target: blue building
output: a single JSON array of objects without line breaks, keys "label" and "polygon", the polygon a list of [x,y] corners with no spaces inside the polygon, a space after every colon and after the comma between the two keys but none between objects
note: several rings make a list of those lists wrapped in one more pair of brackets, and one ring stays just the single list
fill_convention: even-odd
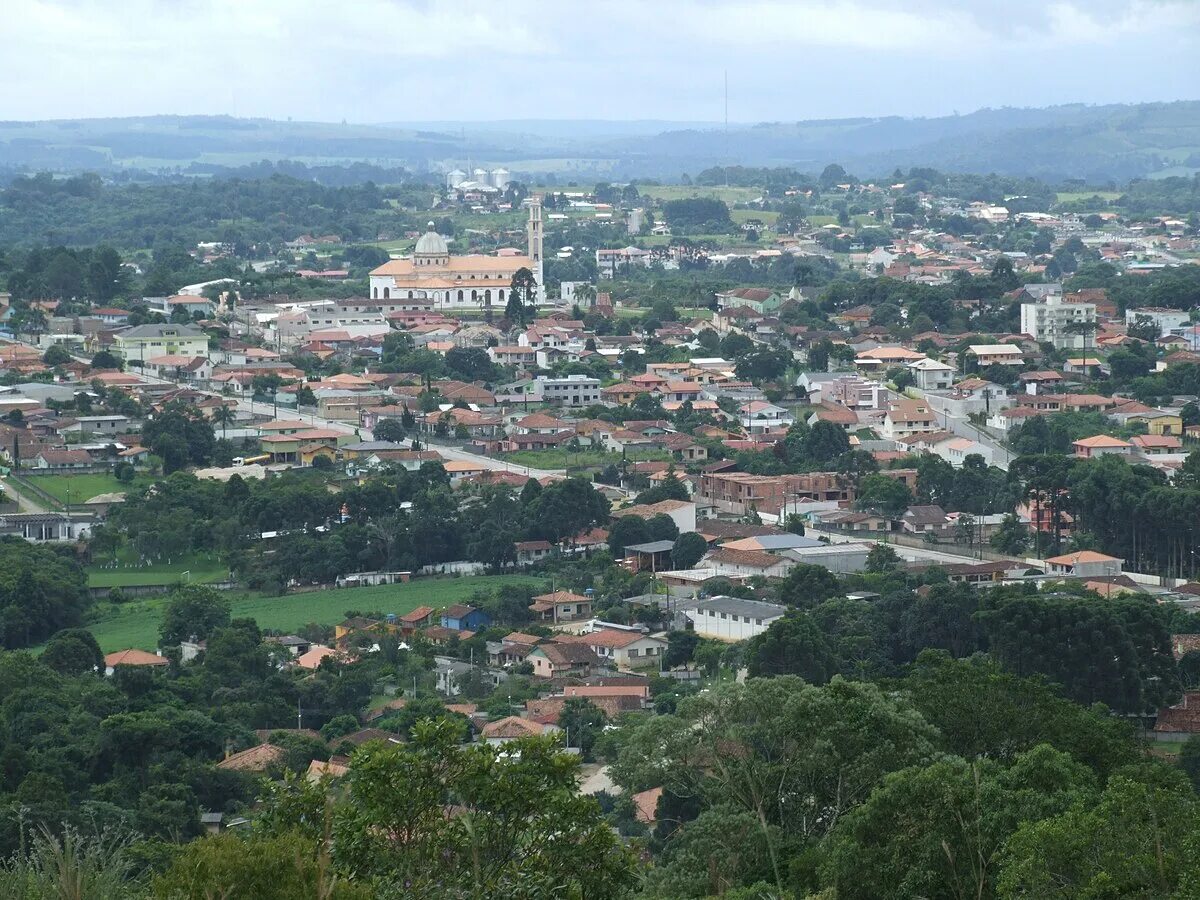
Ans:
[{"label": "blue building", "polygon": [[468,630],[473,632],[489,627],[491,620],[487,613],[468,605],[456,604],[448,607],[442,611],[440,620],[442,627],[458,631]]}]

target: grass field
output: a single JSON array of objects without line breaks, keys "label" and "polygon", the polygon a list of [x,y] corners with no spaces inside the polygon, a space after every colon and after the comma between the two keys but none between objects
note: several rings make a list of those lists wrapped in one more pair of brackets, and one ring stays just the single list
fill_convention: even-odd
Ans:
[{"label": "grass field", "polygon": [[1102,200],[1109,201],[1115,200],[1122,196],[1121,192],[1103,191],[1083,191],[1079,192],[1058,192],[1056,195],[1056,201],[1060,203],[1074,202],[1081,200],[1086,200],[1096,196],[1100,197]]},{"label": "grass field", "polygon": [[29,481],[63,503],[68,501],[68,492],[70,501],[73,505],[107,493],[130,493],[145,487],[155,481],[154,477],[141,473],[137,474],[131,483],[121,483],[113,475],[104,473],[90,473],[74,475],[51,475],[31,477]]},{"label": "grass field", "polygon": [[730,205],[752,201],[762,196],[762,191],[756,188],[713,186],[660,185],[639,187],[641,194],[665,201],[694,198],[712,198],[719,199]]},{"label": "grass field", "polygon": [[[610,464],[621,465],[621,454],[598,450],[585,450],[577,453],[562,449],[520,451],[504,454],[501,458],[513,464],[542,469],[560,469],[594,467],[603,468]],[[670,460],[670,454],[663,450],[646,450],[628,453],[626,459],[631,460]]]},{"label": "grass field", "polygon": [[185,581],[192,583],[208,583],[222,580],[228,576],[228,568],[217,555],[194,553],[172,562],[140,566],[134,565],[136,560],[132,551],[126,550],[118,559],[118,566],[100,564],[86,567],[90,587],[112,587],[163,584]]},{"label": "grass field", "polygon": [[[342,621],[349,610],[402,614],[422,605],[440,608],[466,599],[479,590],[489,590],[504,584],[527,584],[537,588],[543,581],[529,575],[418,578],[407,584],[331,590],[292,594],[277,597],[241,596],[234,600],[232,607],[233,618],[254,618],[260,627],[278,630],[293,630],[311,622],[329,625]],[[106,653],[130,647],[151,650],[155,648],[165,600],[158,598],[102,607],[100,618],[87,626]]]}]

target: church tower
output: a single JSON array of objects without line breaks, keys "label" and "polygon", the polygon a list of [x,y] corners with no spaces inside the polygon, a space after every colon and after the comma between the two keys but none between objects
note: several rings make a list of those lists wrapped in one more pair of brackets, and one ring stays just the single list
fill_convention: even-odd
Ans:
[{"label": "church tower", "polygon": [[528,255],[532,263],[533,273],[537,282],[537,295],[539,304],[544,302],[546,296],[543,275],[543,228],[542,209],[540,197],[533,197],[529,206],[530,215],[528,225]]}]

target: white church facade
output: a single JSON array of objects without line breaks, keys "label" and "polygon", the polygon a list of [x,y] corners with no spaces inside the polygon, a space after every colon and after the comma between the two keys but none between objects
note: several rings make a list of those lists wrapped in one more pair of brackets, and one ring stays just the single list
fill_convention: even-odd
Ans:
[{"label": "white church facade", "polygon": [[528,249],[525,255],[451,255],[445,238],[436,232],[430,221],[427,232],[420,237],[411,257],[392,259],[370,272],[370,300],[388,308],[410,300],[413,306],[433,309],[494,310],[502,315],[509,298],[513,276],[523,267],[532,272],[537,285],[535,303],[546,303],[543,274],[543,223],[541,203],[532,203],[527,229]]}]

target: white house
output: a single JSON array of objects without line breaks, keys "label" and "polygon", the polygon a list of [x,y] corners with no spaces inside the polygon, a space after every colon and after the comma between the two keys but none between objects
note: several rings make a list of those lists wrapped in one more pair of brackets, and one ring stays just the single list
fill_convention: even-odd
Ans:
[{"label": "white house", "polygon": [[591,649],[602,662],[606,662],[620,669],[638,668],[658,665],[667,648],[667,640],[644,634],[640,631],[610,628],[604,628],[572,638],[572,642],[583,644]]},{"label": "white house", "polygon": [[705,637],[731,641],[745,640],[765,632],[772,623],[783,617],[786,612],[786,607],[774,604],[725,596],[718,596],[701,601],[687,613],[696,634]]},{"label": "white house", "polygon": [[785,430],[793,424],[795,420],[791,412],[786,409],[764,401],[753,401],[742,405],[739,409],[739,421],[742,427],[748,434],[755,435],[772,431]]},{"label": "white house", "polygon": [[1190,313],[1184,310],[1156,307],[1146,307],[1126,310],[1126,320],[1127,326],[1137,324],[1139,319],[1151,321],[1157,328],[1159,337],[1171,334],[1173,330],[1182,328],[1190,322]]},{"label": "white house", "polygon": [[905,364],[913,377],[915,385],[922,390],[940,390],[948,388],[951,384],[954,376],[954,370],[951,366],[933,359],[925,358]]}]

